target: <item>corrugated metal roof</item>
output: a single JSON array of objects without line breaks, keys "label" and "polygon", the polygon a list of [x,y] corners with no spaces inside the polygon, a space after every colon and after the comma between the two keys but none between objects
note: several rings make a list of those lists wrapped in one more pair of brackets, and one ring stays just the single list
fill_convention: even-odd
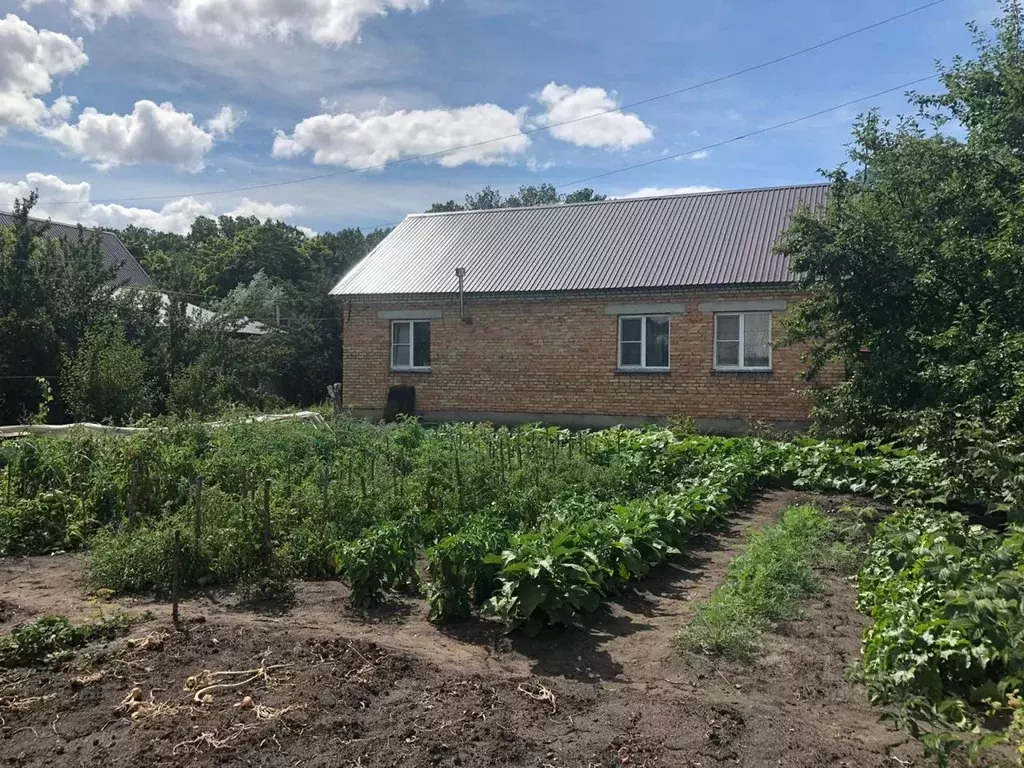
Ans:
[{"label": "corrugated metal roof", "polygon": [[804,205],[815,209],[826,202],[828,184],[809,185],[643,198],[616,199],[603,202],[409,216],[335,286],[332,296],[453,293],[456,289],[455,267],[466,268],[465,291],[474,293],[569,291],[792,282],[795,278],[785,257],[772,252],[792,213]]},{"label": "corrugated metal roof", "polygon": [[[139,263],[115,234],[100,230],[100,249],[105,263],[117,269],[117,285],[140,287],[151,285],[151,279]],[[74,225],[51,222],[43,237],[53,239],[62,238],[73,241],[78,239],[78,228]],[[12,214],[0,212],[0,227],[11,227],[15,220]],[[32,220],[43,223],[39,220]]]}]

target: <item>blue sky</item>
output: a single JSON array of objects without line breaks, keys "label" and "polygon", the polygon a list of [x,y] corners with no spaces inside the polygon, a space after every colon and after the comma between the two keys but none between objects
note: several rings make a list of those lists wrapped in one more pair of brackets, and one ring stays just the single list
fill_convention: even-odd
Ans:
[{"label": "blue sky", "polygon": [[[629,0],[28,0],[0,1],[0,208],[32,187],[40,189],[42,214],[107,227],[133,223],[181,231],[195,215],[234,212],[279,217],[316,231],[391,223],[437,200],[458,199],[488,184],[509,193],[524,184],[563,183],[702,147],[930,74],[936,61],[971,52],[967,20],[988,21],[997,10],[992,0],[953,0],[784,63],[621,113],[525,136],[522,131],[677,89],[785,54],[920,5],[926,0],[772,0]],[[841,162],[853,117],[872,104],[891,116],[907,109],[900,92],[703,153],[658,163],[587,183],[607,195],[627,195],[650,189],[735,188],[817,181],[817,169]],[[356,168],[513,133],[508,141],[366,172]],[[334,178],[220,195],[197,194],[228,188],[277,183],[336,171]]]}]

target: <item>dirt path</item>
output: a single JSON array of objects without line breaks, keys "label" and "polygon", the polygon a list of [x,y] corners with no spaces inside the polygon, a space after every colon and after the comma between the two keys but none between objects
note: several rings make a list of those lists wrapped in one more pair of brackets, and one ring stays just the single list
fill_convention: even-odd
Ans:
[{"label": "dirt path", "polygon": [[[844,681],[844,670],[856,657],[864,619],[853,612],[853,587],[839,577],[825,576],[823,595],[808,605],[806,621],[784,623],[765,639],[766,653],[753,664],[727,664],[676,651],[672,640],[696,604],[715,588],[749,532],[775,520],[784,507],[809,496],[772,492],[735,517],[725,529],[704,537],[686,554],[587,619],[585,631],[549,631],[536,638],[505,637],[492,622],[478,621],[439,630],[426,622],[424,601],[404,597],[367,616],[349,610],[345,586],[331,582],[300,584],[296,606],[283,616],[265,616],[237,609],[230,595],[206,595],[183,604],[183,617],[194,621],[187,635],[170,633],[159,651],[130,650],[121,642],[79,653],[77,668],[59,673],[15,671],[0,679],[0,701],[57,694],[18,711],[0,707],[0,757],[15,765],[222,764],[284,766],[701,766],[900,766],[893,757],[922,766],[917,746],[881,725],[861,690]],[[0,562],[0,630],[44,612],[83,618],[96,610],[84,601],[82,557],[57,557]],[[209,705],[194,704],[182,687],[186,677],[204,670],[252,669],[269,650],[268,663],[291,664],[273,675],[270,685],[259,681],[244,688],[259,705],[294,708],[268,720],[235,706],[242,691],[220,691]],[[136,684],[157,700],[185,707],[173,715],[131,721],[113,710]],[[152,609],[156,618],[134,634],[170,630],[167,605],[119,600],[129,610]],[[81,688],[72,678],[101,670],[104,679]]]}]

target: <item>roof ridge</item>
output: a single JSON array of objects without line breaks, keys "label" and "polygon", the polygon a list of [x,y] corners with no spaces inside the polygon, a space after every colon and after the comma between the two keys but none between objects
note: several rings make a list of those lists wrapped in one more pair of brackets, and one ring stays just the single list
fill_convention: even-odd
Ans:
[{"label": "roof ridge", "polygon": [[[135,278],[142,277],[140,285],[149,285],[153,283],[148,273],[139,260],[127,247],[116,230],[99,227],[91,227],[80,224],[74,224],[29,216],[29,220],[34,223],[46,225],[51,228],[48,232],[44,232],[44,237],[51,237],[62,239],[67,237],[66,233],[61,233],[56,227],[72,229],[81,228],[84,232],[98,235],[101,250],[106,261],[116,266],[120,277],[123,267],[130,272],[134,272]],[[0,216],[14,220],[15,215],[12,211],[0,210]]]},{"label": "roof ridge", "polygon": [[[81,227],[85,230],[91,232],[98,232],[102,234],[109,234],[117,236],[115,231],[101,227],[93,227],[78,223],[74,223],[63,221],[58,221],[51,218],[44,218],[33,216],[28,216],[29,221],[43,224],[47,224],[73,228]],[[15,212],[6,210],[0,210],[0,215],[15,217]]]},{"label": "roof ridge", "polygon": [[550,203],[532,206],[505,207],[451,211],[422,212],[406,214],[406,219],[503,212],[511,213],[555,208],[562,209],[577,207],[604,205],[666,199],[706,197],[745,193],[817,188],[831,186],[828,182],[780,185],[776,186],[710,190],[699,192],[668,194],[637,197],[614,197],[604,200],[567,203]]}]

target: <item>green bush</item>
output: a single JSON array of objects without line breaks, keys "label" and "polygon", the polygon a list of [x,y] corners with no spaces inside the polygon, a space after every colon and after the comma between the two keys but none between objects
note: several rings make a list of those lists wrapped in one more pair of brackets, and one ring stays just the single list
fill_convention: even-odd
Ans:
[{"label": "green bush", "polygon": [[349,582],[351,589],[351,599],[354,604],[365,607],[379,601],[387,591],[418,584],[418,574],[416,570],[417,544],[416,524],[410,521],[386,523],[365,532],[356,540],[342,544],[337,556],[337,570]]},{"label": "green bush", "polygon": [[183,417],[192,414],[205,417],[220,412],[228,400],[227,388],[220,372],[205,365],[193,364],[182,369],[171,378],[167,406],[169,412]]},{"label": "green bush", "polygon": [[14,499],[10,505],[0,505],[0,556],[41,555],[78,548],[83,544],[91,527],[90,521],[85,517],[82,501],[62,491],[48,491],[30,499]]},{"label": "green bush", "polygon": [[117,322],[91,327],[78,350],[64,360],[61,378],[61,391],[71,410],[78,419],[123,423],[143,415],[149,410],[152,400],[144,359],[140,350],[128,343],[123,326]]},{"label": "green bush", "polygon": [[[180,518],[170,518],[154,526],[144,525],[125,533],[108,530],[101,531],[93,540],[93,551],[89,569],[90,579],[96,586],[127,594],[150,593],[166,595],[171,591],[174,563],[175,541],[174,536],[175,530],[187,530]],[[194,540],[182,537],[182,559],[184,564],[181,575],[183,587],[195,582],[194,574],[202,569],[194,545]]]}]

